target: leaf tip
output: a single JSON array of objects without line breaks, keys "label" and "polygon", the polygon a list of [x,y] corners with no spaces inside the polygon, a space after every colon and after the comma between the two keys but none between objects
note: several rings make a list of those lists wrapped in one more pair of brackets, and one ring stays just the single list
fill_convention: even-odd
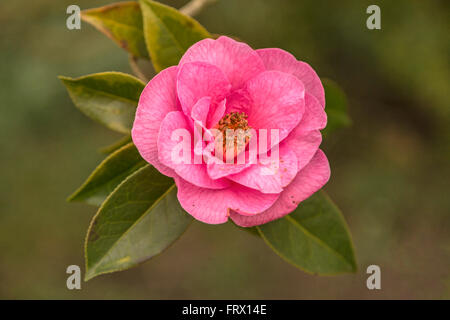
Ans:
[{"label": "leaf tip", "polygon": [[60,75],[56,77],[64,84],[70,83],[73,82],[74,79],[70,77]]},{"label": "leaf tip", "polygon": [[96,277],[98,275],[93,272],[90,272],[90,270],[87,270],[85,275],[84,277],[84,281],[87,282],[92,279]]},{"label": "leaf tip", "polygon": [[77,197],[78,193],[77,191],[73,193],[66,198],[66,202],[75,202],[77,201]]}]

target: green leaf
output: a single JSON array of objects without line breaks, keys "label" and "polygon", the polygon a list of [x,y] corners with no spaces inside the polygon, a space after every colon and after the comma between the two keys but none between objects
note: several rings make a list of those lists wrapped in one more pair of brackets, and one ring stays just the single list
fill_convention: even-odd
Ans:
[{"label": "green leaf", "polygon": [[243,231],[247,232],[252,235],[255,236],[260,236],[258,231],[256,227],[242,227],[238,225],[233,222],[233,225],[239,229]]},{"label": "green leaf", "polygon": [[343,127],[347,127],[351,125],[351,120],[348,114],[348,103],[347,98],[344,92],[337,83],[332,80],[328,79],[321,79],[325,91],[326,105],[325,111],[326,111],[328,119],[326,128],[321,132],[326,135],[335,130]]},{"label": "green leaf", "polygon": [[145,85],[143,82],[129,75],[118,72],[103,72],[89,75],[77,78],[59,77],[65,85],[72,100],[77,107],[86,115],[113,130],[123,133],[129,134],[133,123],[136,109],[140,95]]},{"label": "green leaf", "polygon": [[320,191],[301,203],[294,212],[282,218],[257,227],[264,240],[274,251],[284,259],[295,266],[309,273],[328,275],[351,272],[356,272],[357,267],[350,235],[344,219],[338,208],[324,192]]},{"label": "green leaf", "polygon": [[177,10],[171,7],[149,0],[141,0],[140,3],[143,17],[144,31],[144,35],[148,51],[156,71],[158,72],[172,65],[177,65],[180,59],[184,53],[190,46],[199,41],[210,36],[206,29],[199,24],[196,20],[181,13]]},{"label": "green leaf", "polygon": [[86,265],[85,281],[101,274],[123,270],[134,266],[162,252],[182,234],[192,220],[191,216],[184,211],[179,204],[176,194],[177,190],[172,179],[162,175],[152,166],[147,165],[134,173],[121,183],[106,200],[93,219],[89,228],[85,243]]},{"label": "green leaf", "polygon": [[111,4],[103,7],[85,10],[81,11],[81,18],[92,25],[97,29],[116,42],[121,47],[136,57],[145,58],[149,58],[145,42],[143,30],[142,16],[140,8],[138,3],[134,1]]},{"label": "green leaf", "polygon": [[80,188],[72,195],[67,199],[70,201],[78,201],[87,203],[96,206],[100,206],[109,194],[128,176],[132,173],[146,164],[146,163],[141,157],[133,143],[128,143],[128,144],[115,151],[104,160],[100,164],[93,172]]},{"label": "green leaf", "polygon": [[126,135],[117,141],[111,144],[100,149],[100,152],[106,154],[110,154],[115,151],[132,141],[131,135]]},{"label": "green leaf", "polygon": [[243,230],[254,236],[258,236],[258,237],[260,236],[258,231],[256,227],[245,227],[247,228],[239,227]]}]

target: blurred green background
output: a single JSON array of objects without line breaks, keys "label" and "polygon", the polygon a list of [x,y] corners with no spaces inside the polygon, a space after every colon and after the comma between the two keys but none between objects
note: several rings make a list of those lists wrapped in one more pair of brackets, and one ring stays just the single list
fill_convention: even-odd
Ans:
[{"label": "blurred green background", "polygon": [[[34,2],[20,0],[0,2],[0,129],[1,170],[0,199],[0,298],[59,298],[63,299],[102,298],[172,299],[177,298],[245,299],[354,298],[359,299],[450,298],[450,109],[449,103],[450,1],[418,1],[222,0],[203,11],[197,18],[211,32],[237,36],[255,47],[281,47],[311,64],[320,76],[335,79],[348,94],[353,125],[328,136],[322,145],[332,166],[332,178],[325,188],[343,211],[353,235],[359,267],[358,274],[333,277],[310,276],[285,263],[258,239],[228,224],[215,226],[195,222],[177,243],[155,259],[128,271],[98,277],[82,285],[82,290],[69,291],[66,287],[66,266],[73,264],[84,266],[83,249],[84,236],[95,208],[86,205],[65,203],[65,198],[82,183],[103,157],[97,149],[116,140],[118,136],[88,119],[75,109],[57,75],[78,76],[90,73],[113,70],[130,72],[126,53],[88,24],[83,23],[81,30],[68,30],[65,25],[67,5],[77,4],[84,9],[110,4],[110,0],[42,0]],[[366,267],[371,264],[380,265],[382,272],[382,290],[369,291],[366,287]],[[366,29],[366,7],[377,3],[381,8],[382,30]],[[177,8],[187,1],[164,1]]]}]

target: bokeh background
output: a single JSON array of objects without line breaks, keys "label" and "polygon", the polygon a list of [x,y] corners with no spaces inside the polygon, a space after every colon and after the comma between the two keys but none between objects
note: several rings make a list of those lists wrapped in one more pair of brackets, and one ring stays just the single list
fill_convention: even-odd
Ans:
[{"label": "bokeh background", "polygon": [[[0,298],[20,299],[63,299],[102,298],[171,299],[185,298],[202,299],[314,299],[379,299],[450,299],[450,293],[450,109],[449,103],[450,1],[395,1],[255,0],[220,0],[196,17],[210,32],[237,36],[255,47],[281,47],[311,64],[320,76],[334,79],[343,87],[349,97],[352,126],[331,134],[322,144],[332,166],[332,177],[326,189],[344,213],[353,236],[359,267],[358,274],[333,277],[310,276],[285,263],[259,239],[230,225],[211,226],[195,222],[177,243],[155,259],[128,271],[98,277],[82,285],[82,290],[69,291],[66,287],[66,266],[73,264],[84,266],[83,249],[84,236],[95,208],[86,205],[65,203],[65,198],[82,183],[103,157],[98,149],[115,141],[118,136],[88,119],[75,109],[57,75],[78,76],[90,73],[113,70],[130,72],[126,53],[88,24],[83,23],[81,30],[68,30],[65,25],[67,5],[77,4],[84,9],[110,4],[111,0],[0,1],[0,169]],[[380,265],[382,272],[382,290],[369,291],[366,287],[366,267],[371,264]],[[366,29],[366,9],[371,3],[381,6],[382,30]],[[164,1],[177,8],[187,1]]]}]

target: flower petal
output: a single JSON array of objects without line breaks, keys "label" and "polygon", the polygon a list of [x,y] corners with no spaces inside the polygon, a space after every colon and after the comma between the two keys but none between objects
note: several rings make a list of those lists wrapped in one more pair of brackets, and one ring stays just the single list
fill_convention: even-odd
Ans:
[{"label": "flower petal", "polygon": [[[207,173],[207,168],[200,156],[198,164],[194,163],[194,156],[192,142],[192,138],[189,125],[184,114],[178,110],[167,114],[161,124],[161,129],[159,133],[158,142],[159,160],[165,165],[175,170],[178,175],[189,182],[197,186],[205,188],[219,189],[228,187],[230,184],[228,180],[224,179],[212,180]],[[175,159],[172,157],[179,157],[179,154],[173,154],[179,145],[183,146],[183,151],[189,152],[188,158],[186,162],[181,161],[181,159]],[[179,142],[178,140],[183,134],[188,134]]]},{"label": "flower petal", "polygon": [[186,63],[180,67],[177,78],[177,92],[182,108],[186,115],[190,115],[193,107],[201,97],[208,96],[212,98],[212,103],[221,102],[229,92],[231,86],[223,72],[217,67],[208,63],[202,62],[193,62],[191,63]]},{"label": "flower petal", "polygon": [[324,110],[317,100],[311,94],[306,94],[305,99],[306,108],[302,119],[298,126],[293,130],[290,133],[283,143],[296,153],[298,164],[298,170],[301,170],[304,166],[308,164],[317,151],[322,141],[322,136],[319,130],[325,127],[327,118]]},{"label": "flower petal", "polygon": [[272,161],[263,161],[258,158],[258,163],[251,166],[240,173],[228,176],[227,178],[242,185],[258,190],[264,193],[278,193],[282,192],[284,187],[288,185],[295,177],[298,171],[297,166],[297,158],[295,152],[291,150],[284,144],[279,147],[279,158]]},{"label": "flower petal", "polygon": [[216,162],[212,160],[208,162],[207,167],[208,175],[213,179],[217,179],[241,172],[242,171],[252,165],[252,164],[247,161],[246,162],[242,164],[234,163],[230,164],[225,162]]},{"label": "flower petal", "polygon": [[276,200],[280,194],[264,194],[256,190],[237,185],[233,185],[229,188],[218,190],[207,189],[198,187],[180,178],[174,178],[178,189],[178,199],[182,207],[197,220],[210,224],[219,224],[228,221],[229,211],[232,209],[247,215],[261,212],[269,208]]},{"label": "flower petal", "polygon": [[292,74],[299,78],[304,84],[307,93],[309,93],[318,99],[319,103],[325,108],[325,96],[323,87],[319,77],[309,64],[298,60],[291,54],[281,49],[275,48],[267,48],[265,49],[260,49],[256,50],[264,63],[267,70],[276,70]]},{"label": "flower petal", "polygon": [[319,149],[309,164],[302,170],[298,173],[296,177],[282,193],[276,202],[267,210],[259,214],[251,216],[245,216],[233,211],[230,212],[231,219],[237,224],[244,227],[249,227],[266,223],[282,217],[290,213],[303,201],[323,187],[329,179],[330,175],[330,169],[328,161],[324,153]]},{"label": "flower petal", "polygon": [[165,175],[172,177],[176,175],[174,171],[161,163],[158,157],[158,150],[157,143],[158,135],[162,121],[168,112],[181,110],[176,94],[176,76],[178,71],[176,66],[164,69],[149,82],[144,89],[140,97],[132,130],[132,139],[142,157]]},{"label": "flower petal", "polygon": [[233,90],[239,88],[248,80],[265,70],[264,64],[254,50],[245,43],[239,42],[225,36],[221,36],[217,40],[209,39],[205,39],[198,42],[189,48],[180,60],[179,67],[190,62],[201,61],[209,63],[216,66],[224,72],[231,84]]},{"label": "flower petal", "polygon": [[210,110],[211,101],[211,97],[207,96],[204,96],[198,100],[192,108],[191,113],[191,117],[194,121],[198,121],[200,122],[202,126],[206,126],[207,118],[208,114]]},{"label": "flower petal", "polygon": [[305,112],[300,123],[298,124],[299,129],[303,131],[318,130],[325,128],[327,121],[327,115],[324,109],[316,98],[307,92],[305,95]]},{"label": "flower petal", "polygon": [[312,158],[316,153],[322,141],[322,136],[319,130],[306,131],[302,131],[301,128],[297,127],[290,134],[282,143],[290,148],[289,149],[295,152],[298,163],[298,170],[300,170],[306,166],[310,162]]},{"label": "flower petal", "polygon": [[224,115],[226,108],[226,99],[225,99],[215,105],[214,108],[211,108],[208,115],[207,124],[207,128],[211,128],[217,124]]},{"label": "flower petal", "polygon": [[[251,105],[247,111],[249,126],[258,131],[258,143],[261,144],[261,135],[263,134],[260,129],[267,129],[267,145],[269,149],[277,143],[282,141],[299,123],[305,110],[304,89],[302,82],[295,77],[289,74],[277,71],[266,71],[253,78],[247,82],[245,90]],[[278,142],[271,140],[271,129],[278,130],[279,139]],[[267,151],[259,149],[259,153]]]},{"label": "flower petal", "polygon": [[212,138],[212,133],[208,130],[206,126],[208,115],[210,111],[211,103],[211,98],[206,96],[197,101],[197,102],[192,109],[191,116],[192,120],[193,120],[192,124],[194,135],[194,153],[197,155],[202,155],[207,141]]}]

